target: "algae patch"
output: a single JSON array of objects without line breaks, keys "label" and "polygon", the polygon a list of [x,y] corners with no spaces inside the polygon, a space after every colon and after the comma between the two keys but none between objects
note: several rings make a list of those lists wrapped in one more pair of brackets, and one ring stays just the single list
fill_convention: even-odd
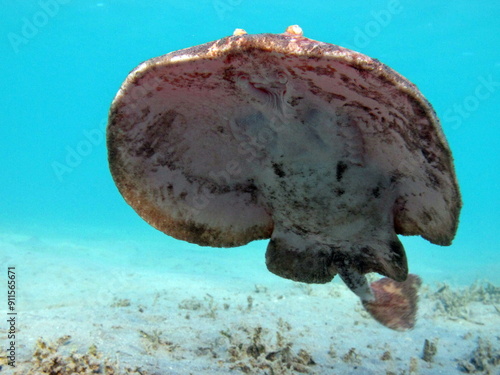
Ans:
[{"label": "algae patch", "polygon": [[498,348],[494,348],[490,341],[478,337],[477,347],[473,351],[468,359],[459,362],[460,371],[467,373],[473,373],[482,372],[485,374],[490,375],[497,374],[497,372],[493,372],[494,368],[499,369],[496,367],[500,365],[500,351]]},{"label": "algae patch", "polygon": [[435,313],[439,316],[444,316],[452,320],[462,319],[480,325],[486,324],[475,319],[472,303],[480,303],[484,305],[491,305],[495,311],[499,312],[498,304],[500,304],[500,288],[489,282],[477,281],[465,289],[452,289],[447,283],[439,284],[437,291],[428,294],[428,298],[432,301],[435,301]]},{"label": "algae patch", "polygon": [[119,369],[117,363],[103,356],[94,344],[90,345],[87,351],[82,353],[73,348],[69,350],[66,346],[71,342],[71,336],[67,335],[61,337],[54,342],[49,343],[40,338],[37,340],[31,361],[20,364],[19,368],[16,370],[15,375],[65,375],[69,374],[74,375],[91,375],[95,374],[110,375],[148,375],[148,372],[143,371],[138,367],[134,369],[130,368]]},{"label": "algae patch", "polygon": [[230,364],[230,370],[238,370],[247,374],[255,374],[262,370],[266,374],[275,374],[290,375],[298,373],[314,374],[312,366],[316,364],[310,353],[304,349],[299,349],[297,352],[292,349],[293,344],[286,338],[286,332],[291,329],[290,325],[281,319],[278,324],[278,329],[272,334],[269,330],[259,326],[251,328],[243,327],[239,327],[236,331],[224,330],[220,331],[222,338],[227,341],[228,345],[227,352],[229,356],[225,361]]}]

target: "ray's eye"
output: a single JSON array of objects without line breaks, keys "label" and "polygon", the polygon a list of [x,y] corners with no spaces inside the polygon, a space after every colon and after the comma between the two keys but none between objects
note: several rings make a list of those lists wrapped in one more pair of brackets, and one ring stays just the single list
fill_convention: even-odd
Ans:
[{"label": "ray's eye", "polygon": [[279,72],[276,74],[276,78],[277,82],[281,83],[282,84],[286,84],[288,81],[288,77],[285,72]]},{"label": "ray's eye", "polygon": [[250,76],[248,74],[241,72],[240,71],[237,75],[236,80],[241,83],[245,82],[249,82],[250,80]]}]

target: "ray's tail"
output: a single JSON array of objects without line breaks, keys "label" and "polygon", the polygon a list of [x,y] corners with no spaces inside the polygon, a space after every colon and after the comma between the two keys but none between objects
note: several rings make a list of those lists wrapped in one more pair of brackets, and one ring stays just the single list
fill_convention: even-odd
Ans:
[{"label": "ray's tail", "polygon": [[403,281],[396,281],[390,278],[384,277],[368,285],[365,275],[362,274],[350,268],[340,269],[340,276],[349,288],[360,298],[363,305],[367,312],[377,321],[388,328],[400,331],[408,330],[413,328],[415,324],[418,307],[418,290],[421,284],[421,278],[414,274],[408,274],[407,278]]},{"label": "ray's tail", "polygon": [[396,330],[402,331],[412,329],[415,324],[418,305],[418,290],[421,284],[421,278],[414,274],[409,274],[406,280],[402,282],[398,282],[388,278],[383,278],[375,282],[370,285],[374,296],[374,300],[362,300],[363,306],[375,320],[387,327]]}]

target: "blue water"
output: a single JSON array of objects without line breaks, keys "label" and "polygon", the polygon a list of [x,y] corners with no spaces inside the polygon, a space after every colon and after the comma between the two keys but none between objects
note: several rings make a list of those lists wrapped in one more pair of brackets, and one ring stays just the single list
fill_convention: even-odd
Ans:
[{"label": "blue water", "polygon": [[[434,106],[452,150],[464,204],[457,236],[450,247],[435,246],[418,237],[402,238],[408,254],[410,270],[421,275],[426,282],[448,281],[460,285],[469,285],[477,279],[486,279],[500,285],[500,246],[498,238],[500,219],[500,148],[500,1],[422,1],[392,0],[358,2],[313,0],[307,1],[234,0],[164,1],[124,0],[81,1],[59,0],[22,1],[0,0],[0,108],[0,236],[22,236],[27,256],[44,261],[34,268],[39,276],[24,277],[42,290],[50,283],[50,275],[43,270],[51,265],[50,257],[62,264],[85,264],[70,252],[61,255],[51,241],[68,241],[79,254],[86,254],[87,243],[113,243],[106,249],[97,249],[95,258],[88,260],[89,274],[100,272],[97,263],[117,264],[117,269],[153,268],[160,258],[165,265],[170,255],[179,252],[190,254],[182,272],[196,274],[188,265],[202,258],[214,262],[211,272],[196,277],[214,277],[225,272],[226,262],[236,262],[241,257],[242,277],[253,283],[254,275],[262,275],[255,283],[266,281],[264,255],[267,241],[259,241],[229,253],[225,250],[202,251],[199,247],[172,239],[149,226],[125,202],[114,185],[108,167],[105,140],[105,130],[109,106],[126,75],[141,62],[150,58],[231,35],[235,28],[243,28],[249,33],[282,33],[288,25],[300,24],[306,37],[347,47],[379,59],[415,83]],[[77,290],[82,281],[80,276],[67,274],[63,266],[58,270]],[[8,259],[16,248],[13,244],[9,249],[0,248],[0,259]],[[54,302],[73,293],[63,287],[60,295],[54,294]],[[30,295],[30,286],[26,285],[23,293]],[[38,288],[31,291],[35,300]],[[150,284],[137,288],[151,289]]]},{"label": "blue water", "polygon": [[498,230],[500,211],[498,195],[500,185],[498,141],[500,133],[498,111],[500,104],[500,3],[496,1],[458,1],[437,3],[432,1],[372,1],[363,6],[347,1],[322,2],[226,0],[145,2],[141,1],[39,1],[17,2],[2,0],[0,20],[2,83],[0,87],[0,155],[2,162],[0,193],[1,231],[38,236],[63,236],[76,238],[136,238],[172,241],[143,222],[125,203],[114,186],[107,165],[104,133],[108,108],[122,81],[137,64],[149,58],[230,35],[235,28],[244,28],[248,33],[281,32],[290,24],[299,24],[307,37],[348,47],[379,59],[415,82],[437,111],[453,152],[464,203],[458,233],[452,247],[441,248],[417,238],[404,239],[411,263],[425,271],[429,267],[449,269],[451,275],[462,266],[472,277],[497,276],[500,264]]}]

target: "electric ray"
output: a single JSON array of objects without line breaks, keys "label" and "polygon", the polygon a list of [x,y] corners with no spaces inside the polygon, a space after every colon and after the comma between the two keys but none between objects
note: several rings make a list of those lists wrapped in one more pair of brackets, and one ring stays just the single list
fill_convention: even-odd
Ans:
[{"label": "electric ray", "polygon": [[[110,169],[120,193],[142,218],[154,227],[173,237],[204,246],[223,247],[239,246],[258,239],[270,239],[266,254],[267,269],[280,276],[305,283],[326,283],[338,274],[376,320],[393,329],[404,330],[414,326],[417,307],[418,276],[409,275],[405,251],[397,235],[420,235],[434,244],[450,245],[457,229],[461,200],[450,150],[432,106],[412,83],[375,59],[341,47],[304,38],[299,26],[290,26],[284,34],[249,34],[238,28],[232,36],[147,60],[130,73],[112,103],[107,131],[107,143]],[[375,272],[387,277],[369,285],[364,274]]]}]

